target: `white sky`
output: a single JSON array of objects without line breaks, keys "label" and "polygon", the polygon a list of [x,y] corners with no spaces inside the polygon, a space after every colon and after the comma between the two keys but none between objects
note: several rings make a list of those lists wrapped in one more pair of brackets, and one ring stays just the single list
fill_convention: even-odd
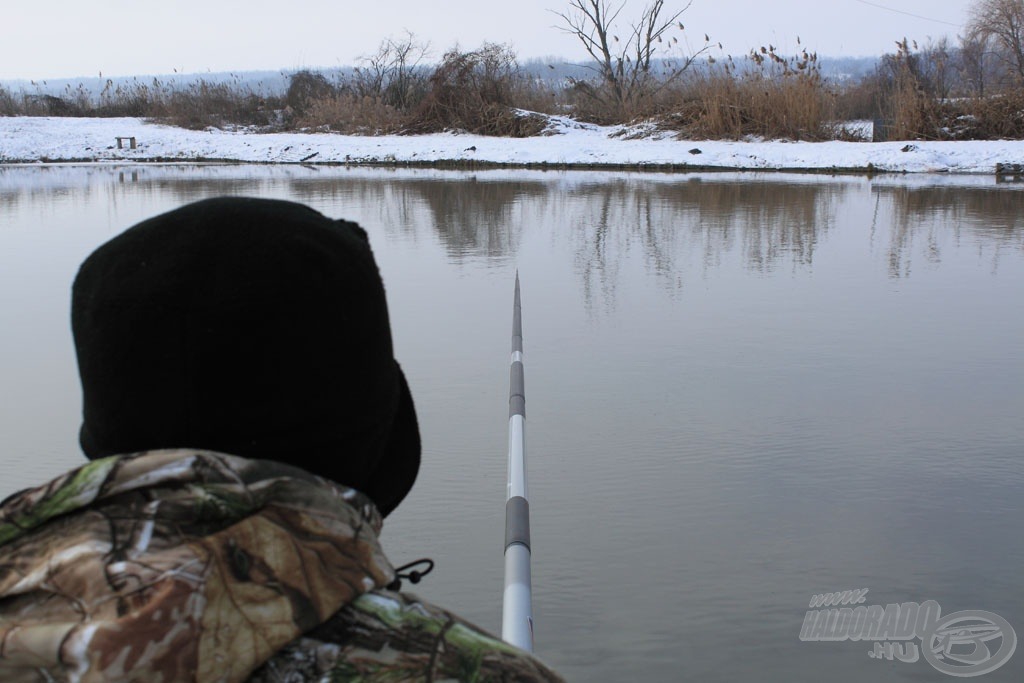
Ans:
[{"label": "white sky", "polygon": [[[568,0],[447,0],[434,2],[415,0],[4,0],[0,10],[0,79],[40,79],[103,75],[116,76],[180,72],[235,71],[349,65],[374,50],[384,37],[401,35],[405,29],[430,42],[435,57],[457,42],[466,49],[486,41],[511,43],[521,58],[553,56],[582,61],[586,56],[575,39],[555,29],[558,19],[550,10],[566,9]],[[946,35],[954,40],[973,0],[696,0],[682,18],[690,45],[699,48],[706,33],[733,55],[745,54],[751,47],[771,43],[791,53],[797,49],[796,38],[821,55],[878,55],[892,50],[895,41],[905,36],[920,42]],[[642,5],[643,0],[630,0],[625,16]],[[667,6],[681,7],[680,0],[668,0]]]}]

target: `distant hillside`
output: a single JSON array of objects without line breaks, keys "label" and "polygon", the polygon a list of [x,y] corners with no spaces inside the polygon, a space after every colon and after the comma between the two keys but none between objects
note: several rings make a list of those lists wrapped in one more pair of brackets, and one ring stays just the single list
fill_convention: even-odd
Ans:
[{"label": "distant hillside", "polygon": [[824,77],[838,81],[859,79],[872,73],[880,61],[878,57],[821,57],[819,61]]},{"label": "distant hillside", "polygon": [[180,73],[123,77],[89,77],[49,79],[37,81],[21,80],[0,80],[0,85],[14,92],[23,91],[29,93],[44,95],[59,95],[66,92],[81,89],[97,96],[110,83],[114,88],[139,84],[151,84],[155,79],[165,86],[184,86],[202,80],[213,83],[233,82],[258,94],[271,95],[283,93],[287,89],[288,77],[294,70],[286,71],[273,71]]},{"label": "distant hillside", "polygon": [[[155,80],[165,86],[184,86],[201,80],[211,83],[233,83],[256,94],[270,96],[283,94],[287,90],[289,77],[299,69],[283,69],[276,71],[256,71],[181,73],[124,77],[89,77],[50,79],[39,81],[17,80],[0,80],[0,85],[13,92],[23,92],[42,95],[59,95],[67,92],[81,90],[96,96],[109,84],[114,88],[139,84],[150,84]],[[595,73],[587,65],[552,59],[528,59],[521,64],[522,71],[539,80],[563,83],[570,79],[587,79]],[[821,57],[819,61],[824,77],[838,81],[855,80],[870,73],[878,62],[878,58],[852,57]],[[338,67],[320,68],[312,67],[308,70],[321,73],[332,80],[349,76],[354,67]],[[432,64],[423,68],[432,68]]]},{"label": "distant hillside", "polygon": [[[585,64],[553,60],[543,60],[531,59],[522,63],[522,69],[527,73],[543,80],[563,81],[569,79],[585,79],[594,75],[595,71]],[[820,57],[818,61],[825,78],[837,81],[855,80],[872,73],[880,59],[872,57]],[[696,62],[693,68],[700,68],[705,62]]]}]

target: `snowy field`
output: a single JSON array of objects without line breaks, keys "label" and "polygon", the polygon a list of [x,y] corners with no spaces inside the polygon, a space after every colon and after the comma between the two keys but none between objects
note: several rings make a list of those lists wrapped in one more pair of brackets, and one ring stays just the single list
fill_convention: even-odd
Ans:
[{"label": "snowy field", "polygon": [[[677,140],[667,133],[635,137],[640,130],[582,124],[566,119],[554,118],[547,135],[523,139],[498,138],[452,133],[412,136],[368,137],[313,133],[285,133],[263,134],[214,130],[194,131],[150,123],[137,118],[0,117],[0,163],[72,162],[226,161],[293,164],[301,163],[420,164],[463,162],[515,166],[585,166],[765,170],[874,170],[880,172],[994,174],[997,163],[1024,164],[1024,141],[893,142],[879,143],[856,142],[716,141]],[[116,137],[135,137],[137,148],[117,148]]]}]

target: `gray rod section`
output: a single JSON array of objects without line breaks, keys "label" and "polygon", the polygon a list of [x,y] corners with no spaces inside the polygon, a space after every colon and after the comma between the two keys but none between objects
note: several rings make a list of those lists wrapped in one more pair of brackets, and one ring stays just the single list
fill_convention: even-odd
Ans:
[{"label": "gray rod section", "polygon": [[[510,367],[509,417],[516,415],[525,416],[525,389],[524,368],[520,355],[520,360],[513,360]],[[521,311],[521,301],[518,271],[516,272],[513,315],[512,352],[522,354],[523,349]]]},{"label": "gray rod section", "polygon": [[516,274],[513,313],[512,352],[523,352],[521,312],[521,303],[519,279],[517,270]]},{"label": "gray rod section", "polygon": [[509,417],[516,415],[520,415],[525,417],[525,389],[524,366],[521,361],[516,361],[510,364],[510,384],[509,407]]},{"label": "gray rod section", "polygon": [[507,500],[506,508],[505,547],[506,551],[512,544],[521,544],[530,550],[529,504],[527,500],[520,496],[515,496]]}]

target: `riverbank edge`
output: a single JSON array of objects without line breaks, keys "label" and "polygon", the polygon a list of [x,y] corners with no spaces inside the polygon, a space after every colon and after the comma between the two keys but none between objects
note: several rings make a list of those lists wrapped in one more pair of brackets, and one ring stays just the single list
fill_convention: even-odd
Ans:
[{"label": "riverbank edge", "polygon": [[675,174],[706,173],[778,173],[863,176],[871,177],[883,175],[955,175],[982,176],[991,174],[980,172],[955,172],[946,170],[923,172],[883,169],[872,166],[800,167],[762,167],[660,163],[529,162],[503,162],[461,159],[421,160],[364,160],[307,162],[297,161],[255,161],[210,157],[191,157],[109,158],[101,159],[84,157],[80,158],[0,159],[0,167],[15,166],[93,165],[100,166],[190,165],[195,164],[317,167],[338,167],[400,169],[424,169],[462,171],[493,170],[572,171],[604,171]]}]

